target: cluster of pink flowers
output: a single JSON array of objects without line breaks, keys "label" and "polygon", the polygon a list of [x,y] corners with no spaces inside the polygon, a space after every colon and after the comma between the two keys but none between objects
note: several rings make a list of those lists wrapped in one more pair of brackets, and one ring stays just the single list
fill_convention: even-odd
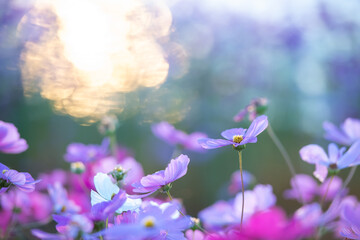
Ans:
[{"label": "cluster of pink flowers", "polygon": [[[354,169],[360,162],[360,119],[347,119],[340,128],[330,123],[324,123],[325,138],[345,146],[339,147],[334,143],[329,144],[327,154],[320,145],[312,144],[302,147],[299,152],[301,159],[315,166],[314,176],[303,174],[294,175],[289,184],[290,188],[284,192],[284,198],[297,200],[300,205],[293,213],[287,214],[277,203],[278,196],[273,193],[273,186],[266,183],[257,183],[255,176],[241,168],[241,152],[245,150],[246,144],[258,142],[258,135],[268,128],[268,116],[263,115],[267,107],[267,100],[255,100],[237,115],[233,120],[240,121],[248,114],[252,122],[248,129],[234,128],[222,132],[223,139],[212,139],[199,132],[188,134],[177,129],[169,123],[163,122],[152,126],[153,134],[172,145],[179,145],[183,149],[195,151],[229,146],[239,153],[240,169],[229,174],[230,183],[228,189],[230,198],[220,200],[200,211],[197,217],[186,215],[186,208],[179,199],[173,198],[171,194],[173,182],[185,176],[191,163],[189,156],[181,154],[171,159],[164,169],[145,176],[141,164],[124,148],[117,144],[113,137],[117,127],[108,130],[102,143],[98,145],[85,145],[81,143],[71,143],[63,157],[69,164],[69,171],[58,169],[42,174],[35,181],[29,173],[16,171],[0,163],[0,237],[6,239],[27,239],[30,235],[39,239],[80,239],[169,240],[277,240],[324,239],[324,234],[331,234],[340,239],[360,239],[360,205],[356,197],[348,194],[347,184],[351,180],[351,176],[344,180],[337,175],[340,170],[350,167]],[[0,121],[0,151],[9,154],[21,153],[29,147],[21,137],[13,124]]]}]

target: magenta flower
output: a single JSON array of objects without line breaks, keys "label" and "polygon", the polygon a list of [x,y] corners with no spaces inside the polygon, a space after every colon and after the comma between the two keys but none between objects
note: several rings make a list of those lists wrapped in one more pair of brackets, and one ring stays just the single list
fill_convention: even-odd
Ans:
[{"label": "magenta flower", "polygon": [[12,123],[8,123],[1,121],[0,122],[0,152],[12,154],[20,153],[25,151],[28,147],[26,140],[20,138],[20,136],[17,129]]},{"label": "magenta flower", "polygon": [[188,134],[182,131],[178,130],[172,125],[167,122],[161,122],[156,124],[152,125],[152,131],[154,135],[168,143],[172,145],[179,145],[183,147],[185,149],[195,151],[201,151],[203,150],[200,145],[199,146],[197,139],[207,137],[207,135],[203,133],[199,132],[195,132],[190,134]]},{"label": "magenta flower", "polygon": [[328,149],[328,156],[325,152],[319,145],[313,144],[308,145],[301,148],[300,153],[301,159],[309,163],[316,165],[316,169],[314,172],[314,176],[323,182],[326,177],[328,173],[328,167],[332,170],[340,170],[347,167],[355,166],[360,164],[360,140],[352,145],[346,153],[344,148],[339,149],[337,145],[333,143],[329,144]]},{"label": "magenta flower", "polygon": [[239,122],[243,120],[248,113],[248,118],[251,122],[252,121],[258,116],[262,115],[266,111],[267,107],[268,100],[265,98],[257,98],[252,100],[251,101],[249,105],[248,105],[237,114],[235,115],[233,119],[235,122]]},{"label": "magenta flower", "polygon": [[29,173],[25,172],[19,172],[15,170],[10,169],[6,166],[0,163],[0,193],[5,192],[9,187],[13,185],[17,187],[19,189],[26,192],[30,192],[34,191],[35,187],[35,184],[39,182],[39,180],[35,181]]},{"label": "magenta flower", "polygon": [[268,121],[267,116],[263,115],[256,118],[250,125],[249,129],[237,128],[229,129],[222,132],[221,135],[226,139],[217,139],[203,138],[198,140],[199,144],[206,149],[212,149],[221,147],[229,145],[233,145],[235,148],[241,145],[244,145],[248,143],[257,143],[257,136],[268,127]]},{"label": "magenta flower", "polygon": [[324,122],[323,127],[325,131],[326,132],[324,137],[328,140],[336,142],[343,145],[349,146],[355,142],[355,141],[360,140],[360,119],[348,118],[343,122],[345,123],[341,124],[340,128],[336,127],[335,125],[329,122]]},{"label": "magenta flower", "polygon": [[[145,197],[149,195],[166,186],[169,186],[169,184],[182,177],[186,174],[188,165],[191,160],[185,155],[181,155],[175,159],[172,159],[168,166],[167,166],[165,170],[158,171],[153,174],[142,177],[139,182],[133,184],[133,192],[139,193],[143,193],[143,195],[139,195],[135,197]],[[134,197],[136,196],[131,196]]]}]

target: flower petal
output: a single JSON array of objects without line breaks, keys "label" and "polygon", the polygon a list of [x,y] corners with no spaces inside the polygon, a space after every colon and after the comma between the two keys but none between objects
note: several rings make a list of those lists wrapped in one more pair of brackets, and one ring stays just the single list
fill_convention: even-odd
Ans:
[{"label": "flower petal", "polygon": [[245,134],[246,130],[247,129],[239,128],[232,128],[234,129],[229,129],[224,131],[221,133],[222,137],[223,137],[228,140],[232,141],[234,136],[239,135],[243,136]]},{"label": "flower petal", "polygon": [[325,131],[325,133],[324,138],[330,141],[332,141],[336,142],[340,144],[346,145],[350,145],[352,140],[337,127],[333,124],[329,122],[324,122],[323,124],[323,128]]},{"label": "flower petal", "polygon": [[258,135],[266,129],[268,125],[268,120],[267,116],[263,115],[258,117],[251,123],[251,124],[249,128],[246,132],[244,139],[246,138],[250,138],[255,137]]},{"label": "flower petal", "polygon": [[352,145],[347,152],[343,155],[341,159],[340,158],[337,165],[338,169],[342,169],[351,166],[359,165],[360,163],[360,140],[359,140],[353,144]]},{"label": "flower petal", "polygon": [[165,170],[164,175],[165,180],[165,184],[171,183],[172,182],[182,177],[186,174],[189,162],[190,162],[190,160],[187,155],[185,155],[181,154],[180,156],[175,159],[171,160],[171,161]]},{"label": "flower petal", "polygon": [[119,187],[115,184],[113,183],[111,179],[107,174],[101,173],[97,173],[95,177],[94,178],[94,184],[97,191],[101,196],[107,200],[111,200],[111,197],[119,192]]},{"label": "flower petal", "polygon": [[313,173],[314,176],[321,182],[322,182],[326,179],[328,172],[328,168],[325,166],[320,164],[316,164],[316,168],[314,172]]},{"label": "flower petal", "polygon": [[311,145],[304,146],[304,147],[300,149],[300,156],[302,159],[303,160],[311,164],[314,164],[322,162],[327,163],[329,163],[329,161],[328,157],[323,149],[319,145],[313,144],[309,144]]},{"label": "flower petal", "polygon": [[202,138],[203,139],[199,139],[198,142],[203,148],[208,149],[213,149],[221,147],[228,145],[232,145],[234,143],[231,141],[222,139],[218,139]]}]

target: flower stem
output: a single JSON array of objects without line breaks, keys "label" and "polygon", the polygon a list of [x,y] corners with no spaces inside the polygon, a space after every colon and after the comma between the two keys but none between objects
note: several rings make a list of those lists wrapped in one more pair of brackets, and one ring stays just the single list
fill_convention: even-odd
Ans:
[{"label": "flower stem", "polygon": [[[285,148],[273,130],[269,122],[267,129],[267,131],[270,137],[280,152],[286,163],[289,169],[292,176],[292,178],[294,178],[296,174],[296,172],[289,155],[286,150]],[[305,203],[299,187],[297,181],[294,181],[294,185],[299,195],[299,198],[302,204],[304,205]]]},{"label": "flower stem", "polygon": [[117,160],[117,143],[116,132],[111,132],[113,133],[109,134],[110,144],[110,148],[113,158],[114,156]]},{"label": "flower stem", "polygon": [[325,192],[321,200],[320,205],[322,207],[326,199],[328,192],[330,188],[330,186],[333,180],[335,175],[332,175],[328,184]]},{"label": "flower stem", "polygon": [[108,229],[108,226],[109,218],[107,218],[105,224],[105,229]]},{"label": "flower stem", "polygon": [[242,156],[241,151],[238,151],[239,161],[240,174],[241,178],[242,192],[242,208],[241,215],[240,230],[242,227],[243,220],[244,206],[245,204],[244,189],[243,172],[242,171]]},{"label": "flower stem", "polygon": [[350,171],[348,176],[344,182],[343,187],[344,190],[350,182],[354,175],[356,170],[357,166],[353,166]]}]

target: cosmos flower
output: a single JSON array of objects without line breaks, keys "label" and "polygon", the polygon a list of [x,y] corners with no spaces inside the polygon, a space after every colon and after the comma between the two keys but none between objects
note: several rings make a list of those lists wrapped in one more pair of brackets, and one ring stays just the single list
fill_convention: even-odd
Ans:
[{"label": "cosmos flower", "polygon": [[325,131],[325,136],[324,136],[327,140],[336,142],[337,143],[344,145],[349,146],[355,142],[355,141],[360,140],[360,119],[348,118],[341,124],[340,128],[337,127],[333,124],[329,122],[324,122],[323,127]]},{"label": "cosmos flower", "polygon": [[83,239],[91,239],[87,236],[93,231],[93,222],[89,218],[84,215],[78,214],[74,214],[72,215],[53,215],[53,220],[57,223],[56,228],[60,234],[55,234],[47,233],[37,229],[33,229],[32,232],[33,235],[41,239],[56,240],[69,240],[78,239],[79,235]]},{"label": "cosmos flower", "polygon": [[[94,184],[97,192],[91,190],[91,204],[93,207],[93,211],[97,216],[104,217],[100,213],[100,209],[107,209],[105,215],[111,213],[111,210],[113,210],[120,214],[125,211],[131,210],[132,211],[137,210],[140,206],[142,201],[139,199],[134,199],[128,198],[128,195],[123,196],[123,191],[112,181],[111,177],[106,174],[102,173],[98,173],[94,178]],[[125,198],[125,202],[122,202],[123,198]],[[101,205],[96,205],[101,203]]]},{"label": "cosmos flower", "polygon": [[360,205],[356,207],[345,206],[343,210],[344,226],[341,230],[340,235],[348,239],[354,239],[359,240],[360,238]]},{"label": "cosmos flower", "polygon": [[48,192],[53,204],[53,208],[55,213],[58,214],[68,213],[72,214],[80,212],[81,208],[73,201],[68,198],[68,195],[66,190],[62,185],[60,182],[56,182],[53,184],[48,186]]},{"label": "cosmos flower", "polygon": [[314,176],[323,182],[326,177],[328,173],[328,167],[332,170],[340,170],[344,168],[354,166],[360,164],[360,140],[352,145],[346,153],[344,148],[339,149],[337,145],[333,143],[329,144],[328,149],[328,156],[325,152],[319,145],[313,144],[307,145],[300,149],[300,155],[303,160],[311,164],[316,164],[316,169],[314,172]]},{"label": "cosmos flower", "polygon": [[[211,206],[206,208],[199,213],[199,217],[204,225],[207,229],[215,230],[220,229],[225,226],[228,226],[240,223],[241,215],[242,197],[242,193],[238,193],[235,198],[228,201],[220,201]],[[244,197],[247,204],[244,210],[244,218],[245,222],[254,214],[259,211],[263,211],[275,205],[276,201],[276,197],[273,192],[271,185],[263,185],[259,184],[252,190],[248,190],[244,192]]]},{"label": "cosmos flower", "polygon": [[144,193],[141,195],[131,197],[145,197],[149,195],[166,186],[169,186],[169,184],[182,177],[186,174],[188,166],[190,159],[185,155],[181,154],[180,156],[175,159],[172,159],[168,165],[165,170],[158,171],[153,174],[144,177],[138,182],[133,184],[134,187],[133,192],[140,193]]},{"label": "cosmos flower", "polygon": [[34,191],[35,187],[35,184],[39,182],[40,180],[35,181],[29,173],[25,172],[19,172],[15,170],[10,169],[6,166],[0,163],[0,193],[5,192],[11,185],[15,186],[19,189],[26,192],[30,192]]},{"label": "cosmos flower", "polygon": [[174,126],[167,122],[161,122],[156,124],[152,125],[152,131],[154,135],[168,143],[172,145],[179,145],[185,149],[195,151],[201,151],[203,150],[200,145],[199,146],[197,139],[207,137],[207,135],[203,133],[199,132],[195,132],[190,134],[188,134],[182,131],[176,129]]},{"label": "cosmos flower", "polygon": [[257,143],[257,138],[256,136],[266,129],[268,125],[268,121],[267,116],[263,115],[256,118],[250,125],[249,129],[237,128],[229,129],[222,132],[221,135],[226,139],[217,139],[203,138],[198,140],[199,144],[206,149],[212,149],[221,147],[229,145],[233,145],[235,148],[241,145],[244,145],[248,143]]},{"label": "cosmos flower", "polygon": [[85,145],[81,143],[74,143],[70,144],[67,148],[67,151],[64,157],[67,162],[77,162],[88,163],[107,156],[108,154],[109,143],[109,139],[105,138],[100,146],[91,144],[92,145]]},{"label": "cosmos flower", "polygon": [[179,218],[173,218],[172,215],[178,211],[176,206],[169,207],[163,210],[156,206],[149,205],[143,209],[136,215],[128,216],[134,219],[128,219],[121,224],[113,226],[106,230],[102,233],[105,237],[105,239],[109,240],[113,239],[120,240],[141,240],[145,239],[178,240],[186,240],[183,231],[189,228],[192,224],[191,220],[187,217],[180,216]]},{"label": "cosmos flower", "polygon": [[14,154],[24,152],[28,147],[26,140],[22,139],[19,134],[17,128],[11,123],[0,121],[0,152],[11,154]]},{"label": "cosmos flower", "polygon": [[[315,197],[319,197],[322,199],[326,192],[325,200],[329,201],[334,199],[337,194],[342,188],[342,181],[340,177],[334,176],[330,185],[329,184],[330,178],[326,179],[320,186],[314,178],[308,175],[304,174],[297,174],[291,180],[291,184],[292,188],[284,192],[285,198],[290,199],[296,199],[299,201],[304,200],[305,203],[309,203],[313,201]],[[299,191],[300,191],[301,197],[300,199]]]},{"label": "cosmos flower", "polygon": [[251,100],[250,104],[245,107],[244,109],[240,110],[238,114],[235,115],[233,119],[235,122],[239,122],[243,120],[248,113],[248,119],[251,121],[253,121],[256,117],[261,115],[264,114],[267,108],[268,100],[265,98],[257,98],[252,100]]}]

